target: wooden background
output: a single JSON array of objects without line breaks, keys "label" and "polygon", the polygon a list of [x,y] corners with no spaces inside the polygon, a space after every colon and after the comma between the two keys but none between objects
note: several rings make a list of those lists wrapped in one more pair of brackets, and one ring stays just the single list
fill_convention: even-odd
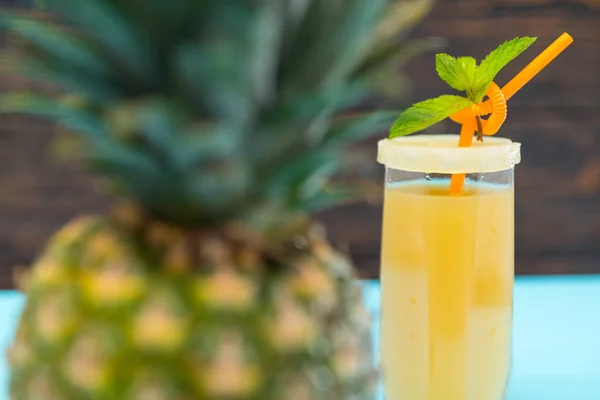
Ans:
[{"label": "wooden background", "polygon": [[[600,272],[600,0],[439,0],[433,12],[413,33],[414,37],[442,36],[448,39],[447,52],[454,55],[473,55],[481,58],[501,42],[515,36],[539,36],[538,43],[499,75],[497,82],[501,85],[565,30],[576,39],[572,47],[510,101],[508,119],[501,134],[523,143],[523,161],[517,168],[516,242],[517,256],[517,272],[523,274]],[[12,279],[11,267],[29,262],[52,232],[76,213],[105,209],[107,202],[94,193],[92,180],[78,165],[52,163],[45,155],[50,142],[49,125],[17,117],[0,117],[0,288],[10,287]],[[359,204],[336,209],[322,215],[334,242],[350,250],[364,276],[377,277],[381,214],[380,204]],[[406,70],[412,81],[412,100],[418,100],[449,92],[435,74],[434,58],[430,55],[414,61]],[[24,82],[2,73],[0,91],[20,87]],[[435,129],[453,133],[457,126],[447,125]],[[374,159],[375,138],[366,144]]]}]

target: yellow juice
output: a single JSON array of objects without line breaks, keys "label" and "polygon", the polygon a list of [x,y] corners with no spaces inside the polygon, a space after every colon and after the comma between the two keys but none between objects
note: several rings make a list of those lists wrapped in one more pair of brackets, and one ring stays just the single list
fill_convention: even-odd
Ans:
[{"label": "yellow juice", "polygon": [[431,182],[422,180],[388,186],[385,193],[381,274],[382,292],[382,329],[381,360],[387,400],[504,400],[511,359],[512,292],[514,277],[514,194],[512,185],[469,184],[462,195],[448,195],[449,180]]}]

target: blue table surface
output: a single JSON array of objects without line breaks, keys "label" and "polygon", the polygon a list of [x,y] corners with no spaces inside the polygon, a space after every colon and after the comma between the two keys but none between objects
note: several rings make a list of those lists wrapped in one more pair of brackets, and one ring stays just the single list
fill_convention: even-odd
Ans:
[{"label": "blue table surface", "polygon": [[[513,367],[508,400],[600,400],[600,276],[565,276],[559,277],[518,277],[515,288]],[[13,291],[0,292],[0,400],[8,400],[7,389],[8,372],[4,356],[6,347],[11,341],[24,301],[23,296]],[[375,317],[374,332],[378,332],[379,322],[378,316],[380,291],[378,282],[363,282],[365,303]],[[377,333],[372,337],[377,345]]]}]

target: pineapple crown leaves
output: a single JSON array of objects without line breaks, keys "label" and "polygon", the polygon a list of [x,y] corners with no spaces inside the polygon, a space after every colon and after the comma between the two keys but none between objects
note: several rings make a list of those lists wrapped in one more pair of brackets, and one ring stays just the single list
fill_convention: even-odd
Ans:
[{"label": "pineapple crown leaves", "polygon": [[441,79],[454,89],[465,93],[465,96],[445,95],[417,103],[403,112],[393,125],[390,131],[390,138],[406,135],[420,131],[447,118],[457,112],[482,101],[489,87],[499,72],[508,64],[535,42],[536,38],[528,37],[521,37],[505,42],[483,59],[479,65],[473,57],[455,57],[442,53],[436,55],[436,70]]},{"label": "pineapple crown leaves", "polygon": [[[393,60],[411,58],[417,51],[408,44],[398,47],[394,32],[403,32],[414,24],[414,19],[396,25],[386,22],[385,38],[378,39],[380,22],[403,1],[375,0],[304,0],[291,2],[276,0],[239,1],[147,0],[141,8],[137,0],[46,0],[45,7],[61,24],[9,13],[0,14],[0,23],[27,45],[21,56],[24,74],[56,84],[63,91],[76,94],[81,101],[67,102],[33,93],[11,93],[0,96],[0,113],[26,113],[55,121],[85,138],[85,160],[117,189],[159,217],[183,225],[196,225],[243,217],[282,200],[291,212],[312,209],[338,199],[352,190],[335,190],[331,180],[339,172],[350,167],[344,156],[344,146],[391,124],[398,113],[386,112],[348,115],[347,109],[359,103],[369,91],[370,78]],[[414,0],[409,3],[427,8],[431,0]]]}]

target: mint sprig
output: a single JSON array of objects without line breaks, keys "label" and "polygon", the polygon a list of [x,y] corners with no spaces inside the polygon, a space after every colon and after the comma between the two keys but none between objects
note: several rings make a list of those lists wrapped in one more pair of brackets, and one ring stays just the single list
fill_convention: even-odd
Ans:
[{"label": "mint sprig", "polygon": [[499,72],[509,63],[533,44],[537,38],[527,37],[521,37],[505,42],[483,59],[479,66],[473,57],[454,57],[444,53],[436,55],[436,70],[441,79],[454,89],[464,93],[466,97],[447,95],[417,103],[402,113],[396,121],[390,131],[390,138],[406,135],[420,131],[436,123],[465,108],[469,107],[482,101],[489,87]]}]

